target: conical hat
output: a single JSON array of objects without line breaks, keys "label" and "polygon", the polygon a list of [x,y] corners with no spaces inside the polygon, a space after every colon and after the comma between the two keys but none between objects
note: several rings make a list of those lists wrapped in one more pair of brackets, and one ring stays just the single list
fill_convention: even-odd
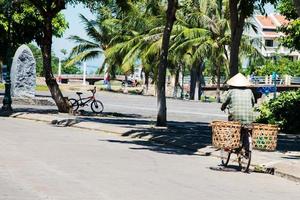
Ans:
[{"label": "conical hat", "polygon": [[246,87],[251,85],[250,81],[243,75],[243,74],[239,73],[237,74],[227,81],[227,84],[231,86],[238,87]]}]

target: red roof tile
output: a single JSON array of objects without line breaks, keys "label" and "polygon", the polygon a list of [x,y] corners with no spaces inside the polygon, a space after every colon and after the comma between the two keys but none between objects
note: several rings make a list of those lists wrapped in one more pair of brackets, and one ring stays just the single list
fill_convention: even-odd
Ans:
[{"label": "red roof tile", "polygon": [[259,15],[257,15],[256,18],[260,23],[263,27],[271,27],[275,29],[276,27],[275,25],[270,18],[270,17],[263,16]]},{"label": "red roof tile", "polygon": [[281,23],[279,24],[285,25],[289,23],[289,19],[288,21],[284,16],[276,14],[276,15],[273,16]]}]

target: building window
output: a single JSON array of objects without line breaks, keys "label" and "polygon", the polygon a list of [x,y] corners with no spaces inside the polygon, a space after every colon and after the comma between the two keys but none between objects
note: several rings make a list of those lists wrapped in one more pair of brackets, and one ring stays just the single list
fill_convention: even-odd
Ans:
[{"label": "building window", "polygon": [[265,46],[268,47],[273,47],[274,46],[273,41],[274,40],[265,40]]},{"label": "building window", "polygon": [[269,29],[263,28],[263,32],[276,32],[276,29]]}]

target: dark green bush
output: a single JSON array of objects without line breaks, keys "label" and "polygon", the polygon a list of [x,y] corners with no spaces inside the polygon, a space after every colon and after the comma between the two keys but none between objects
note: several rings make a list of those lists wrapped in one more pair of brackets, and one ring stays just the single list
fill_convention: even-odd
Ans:
[{"label": "dark green bush", "polygon": [[262,123],[275,124],[279,125],[282,131],[282,132],[289,133],[299,133],[300,135],[300,90],[296,91],[290,92],[285,92],[283,93],[275,99],[273,99],[266,103],[262,104],[262,106],[258,109],[260,113],[260,115],[258,119],[257,120],[258,123]]}]

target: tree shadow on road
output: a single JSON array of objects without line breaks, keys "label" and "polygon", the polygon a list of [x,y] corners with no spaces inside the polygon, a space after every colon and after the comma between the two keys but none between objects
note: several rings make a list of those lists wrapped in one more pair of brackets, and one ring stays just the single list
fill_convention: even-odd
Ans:
[{"label": "tree shadow on road", "polygon": [[[167,128],[159,128],[155,127],[155,122],[149,119],[138,119],[133,118],[129,119],[118,118],[108,119],[102,118],[104,119],[98,119],[100,123],[105,123],[128,128],[131,129],[121,135],[135,139],[146,139],[152,142],[159,142],[159,143],[171,145],[175,147],[183,147],[193,153],[195,153],[199,149],[204,148],[211,145],[212,139],[211,129],[208,123],[198,122],[183,122],[173,121],[169,122]],[[278,137],[278,142],[277,151],[285,152],[288,151],[300,151],[300,135],[294,135],[280,134]],[[140,144],[139,140],[130,141],[128,142]]]},{"label": "tree shadow on road", "polygon": [[80,110],[77,111],[75,115],[77,116],[84,117],[109,117],[126,118],[141,118],[144,116],[137,114],[120,113],[118,112],[103,112],[99,114],[93,112],[80,109]]},{"label": "tree shadow on road", "polygon": [[43,108],[40,106],[38,107],[21,107],[13,108],[13,113],[18,114],[18,113],[22,114],[27,113],[44,114],[57,114],[59,113],[56,107],[54,108]]},{"label": "tree shadow on road", "polygon": [[[134,148],[137,150],[149,149],[149,150],[167,153],[181,154],[185,154],[190,155],[194,153],[199,149],[211,145],[211,133],[210,128],[208,123],[192,122],[181,122],[173,121],[169,122],[167,128],[158,128],[154,126],[154,122],[150,120],[146,119],[114,119],[97,119],[102,123],[106,123],[111,124],[122,127],[129,128],[127,132],[126,132],[121,135],[125,137],[129,137],[133,140],[127,141],[119,140],[108,140],[109,142],[130,143],[145,146],[140,148]],[[147,142],[140,140],[142,139],[148,140]],[[174,147],[176,148],[170,148],[170,146]],[[91,120],[96,120],[94,119],[88,119]]]},{"label": "tree shadow on road", "polygon": [[182,148],[174,147],[165,145],[165,144],[153,141],[137,140],[123,141],[125,140],[103,140],[107,142],[114,143],[124,144],[135,145],[128,148],[132,150],[142,151],[147,150],[156,152],[161,153],[167,154],[186,155],[193,155],[194,153],[195,152]]}]

